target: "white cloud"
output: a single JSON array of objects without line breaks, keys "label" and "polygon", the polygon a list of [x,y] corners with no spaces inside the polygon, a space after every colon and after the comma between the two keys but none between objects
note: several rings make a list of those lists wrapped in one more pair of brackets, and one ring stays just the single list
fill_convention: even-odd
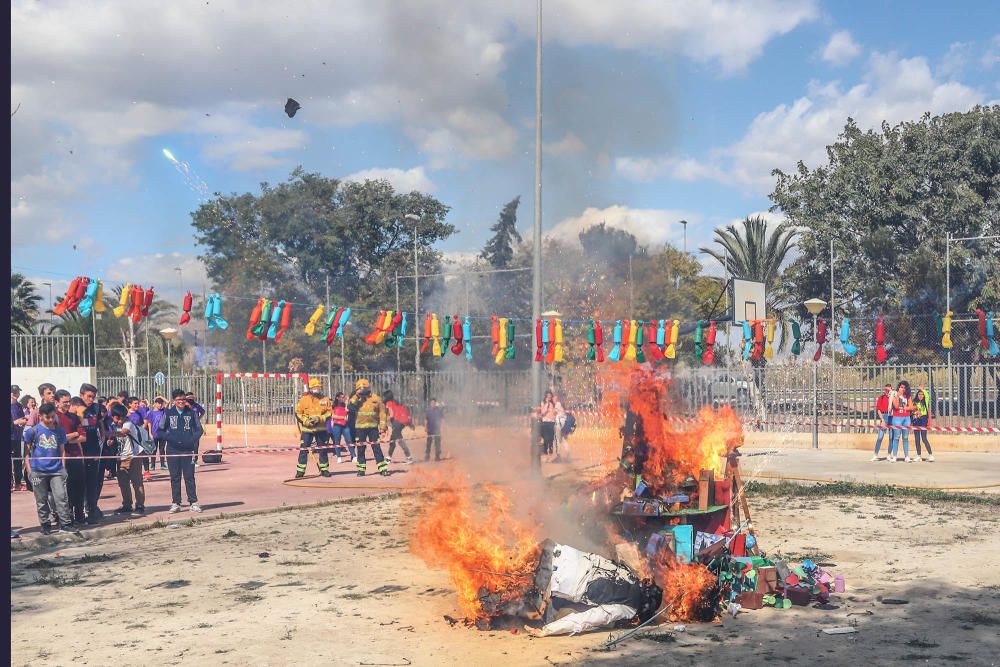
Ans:
[{"label": "white cloud", "polygon": [[684,157],[638,158],[623,157],[616,160],[616,168],[624,177],[649,179],[648,174],[682,180],[705,178],[725,183],[739,184],[759,192],[767,192],[773,185],[772,170],[776,168],[787,171],[793,169],[799,160],[810,166],[822,165],[826,160],[825,147],[834,142],[850,116],[863,128],[877,128],[884,120],[892,124],[919,119],[926,111],[935,114],[967,110],[986,99],[983,92],[960,83],[936,79],[926,58],[901,58],[894,54],[872,53],[862,82],[845,89],[839,81],[811,83],[805,95],[789,103],[784,103],[757,115],[742,138],[731,146],[712,151],[704,162]]},{"label": "white cloud", "polygon": [[546,153],[554,155],[572,155],[581,153],[586,150],[586,146],[582,140],[572,132],[567,132],[563,138],[556,142],[543,144],[543,149]]},{"label": "white cloud", "polygon": [[344,177],[343,180],[361,182],[367,180],[378,180],[383,179],[388,181],[396,191],[406,193],[417,191],[424,193],[432,193],[436,190],[436,186],[427,175],[423,166],[419,166],[406,170],[395,168],[373,168],[356,172]]},{"label": "white cloud", "polygon": [[[178,298],[186,289],[199,294],[204,287],[210,287],[211,283],[206,274],[205,266],[196,255],[175,252],[171,253],[152,253],[119,258],[109,266],[102,277],[105,283],[115,284],[134,281],[139,281],[146,287],[154,286],[155,292],[169,298]],[[182,270],[180,274],[176,271],[178,267]]]},{"label": "white cloud", "polygon": [[1000,35],[996,35],[991,41],[990,45],[980,60],[981,65],[986,69],[990,69],[1000,63]]},{"label": "white cloud", "polygon": [[822,59],[836,66],[842,66],[847,64],[862,53],[862,47],[856,42],[855,42],[849,32],[844,29],[833,34],[823,50],[821,55]]},{"label": "white cloud", "polygon": [[948,51],[935,69],[937,75],[945,78],[954,77],[960,74],[965,70],[973,56],[973,44],[970,42],[957,42],[951,44]]},{"label": "white cloud", "polygon": [[586,209],[578,216],[565,218],[547,232],[545,236],[572,243],[579,243],[578,234],[587,228],[604,223],[608,226],[627,231],[634,235],[641,245],[661,245],[669,241],[677,241],[683,237],[683,228],[678,222],[685,219],[691,223],[697,223],[702,217],[698,214],[684,211],[660,209],[637,209],[622,205],[614,205],[601,209],[591,207]]}]

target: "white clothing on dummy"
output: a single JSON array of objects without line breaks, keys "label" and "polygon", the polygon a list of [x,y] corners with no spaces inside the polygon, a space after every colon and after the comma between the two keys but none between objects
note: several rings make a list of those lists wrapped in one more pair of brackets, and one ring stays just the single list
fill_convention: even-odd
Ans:
[{"label": "white clothing on dummy", "polygon": [[[635,579],[628,570],[599,555],[580,551],[565,545],[556,545],[553,552],[553,570],[548,589],[549,598],[560,598],[576,604],[594,604],[587,596],[588,586],[597,579],[626,576]],[[639,612],[636,608],[623,604],[599,604],[587,610],[570,614],[547,624],[540,629],[542,636],[566,634],[576,634],[609,626],[619,621],[633,618]]]}]

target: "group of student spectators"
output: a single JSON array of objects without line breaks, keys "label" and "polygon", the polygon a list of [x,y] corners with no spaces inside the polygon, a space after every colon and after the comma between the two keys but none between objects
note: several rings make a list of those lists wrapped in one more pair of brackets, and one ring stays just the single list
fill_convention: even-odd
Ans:
[{"label": "group of student spectators", "polygon": [[181,511],[181,479],[185,484],[190,512],[200,512],[194,474],[205,412],[192,393],[179,389],[173,390],[170,402],[157,396],[152,403],[123,391],[111,398],[98,397],[96,386],[84,383],[76,396],[47,382],[38,387],[39,398],[21,395],[20,386],[11,385],[11,492],[30,490],[34,493],[41,530],[45,534],[63,531],[78,533],[81,526],[99,524],[104,515],[98,504],[105,481],[117,480],[123,503],[114,514],[138,517],[145,513],[145,482],[150,480],[158,458],[160,470],[169,471],[172,495],[171,514]]},{"label": "group of student spectators", "polygon": [[[876,401],[876,410],[879,421],[877,437],[871,462],[887,460],[878,456],[884,435],[889,431],[889,442],[887,456],[888,462],[898,462],[900,439],[902,443],[905,462],[935,461],[926,430],[919,430],[920,427],[928,427],[930,422],[932,402],[928,391],[919,388],[913,395],[909,382],[904,380],[899,382],[895,391],[890,383],[884,386],[883,393]],[[914,432],[916,455],[911,458],[909,447],[909,433],[912,427],[919,427]],[[926,457],[923,456],[922,445],[926,452]]]}]

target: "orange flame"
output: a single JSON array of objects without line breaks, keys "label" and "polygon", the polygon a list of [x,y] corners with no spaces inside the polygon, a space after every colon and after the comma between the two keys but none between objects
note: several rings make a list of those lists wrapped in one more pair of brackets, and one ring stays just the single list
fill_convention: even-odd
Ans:
[{"label": "orange flame", "polygon": [[655,568],[655,579],[664,592],[662,604],[668,608],[668,616],[670,621],[685,621],[708,620],[706,616],[712,608],[710,592],[716,583],[716,579],[703,564],[678,564],[671,561],[659,563]]},{"label": "orange flame", "polygon": [[648,442],[648,457],[643,467],[643,478],[653,489],[674,488],[677,483],[688,477],[698,478],[701,470],[712,469],[718,478],[725,470],[724,457],[743,442],[742,423],[734,410],[725,406],[716,411],[709,407],[701,408],[694,423],[671,421],[665,414],[668,392],[668,381],[657,376],[652,372],[634,368],[629,378],[626,400],[622,401],[620,395],[613,392],[606,393],[603,409],[610,414],[620,414],[622,403],[626,403],[629,411],[641,417],[645,436]]},{"label": "orange flame", "polygon": [[462,612],[470,619],[481,619],[488,616],[478,598],[483,586],[491,592],[509,592],[512,600],[527,591],[540,554],[539,542],[532,527],[510,515],[512,504],[504,490],[493,486],[484,486],[485,506],[475,506],[472,491],[464,480],[457,478],[435,484],[430,506],[421,510],[411,542],[411,551],[432,567],[447,569],[458,594]]}]

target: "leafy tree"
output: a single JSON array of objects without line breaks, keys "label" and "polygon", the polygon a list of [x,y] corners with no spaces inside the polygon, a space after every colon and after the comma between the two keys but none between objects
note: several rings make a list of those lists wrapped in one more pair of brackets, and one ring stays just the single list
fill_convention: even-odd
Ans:
[{"label": "leafy tree", "polygon": [[[328,356],[323,346],[307,338],[301,329],[315,306],[326,301],[326,285],[328,280],[331,307],[346,304],[353,306],[352,325],[367,333],[375,317],[364,308],[382,308],[395,301],[395,273],[412,274],[413,235],[417,238],[420,273],[438,273],[442,254],[432,246],[456,233],[453,225],[443,222],[450,207],[421,192],[396,193],[388,181],[343,182],[298,168],[294,170],[287,182],[272,186],[263,182],[260,194],[221,195],[192,213],[196,242],[203,248],[202,258],[216,290],[235,297],[228,300],[226,316],[232,324],[226,332],[213,332],[231,363],[245,369],[262,368],[261,342],[245,340],[246,324],[258,295],[292,302],[293,322],[280,344],[266,343],[268,369],[285,369],[292,358],[300,358],[309,372],[327,367]],[[396,367],[384,347],[374,352],[354,334],[346,347],[347,367],[374,369]],[[400,302],[413,303],[412,281],[400,279]],[[437,280],[420,279],[421,300],[441,283]],[[401,357],[412,365],[412,353]]]},{"label": "leafy tree", "polygon": [[[928,113],[919,120],[863,132],[851,118],[836,141],[827,148],[828,163],[811,168],[800,162],[794,174],[774,170],[778,182],[770,198],[802,234],[797,246],[801,253],[788,270],[786,281],[796,301],[830,292],[830,241],[835,251],[836,308],[843,315],[862,316],[906,312],[919,319],[920,325],[909,327],[904,340],[895,339],[897,351],[940,350],[932,313],[945,310],[946,235],[961,237],[1000,235],[1000,105],[931,117]],[[951,306],[956,313],[995,303],[1000,296],[1000,242],[986,241],[951,245]],[[974,327],[954,328],[955,348],[974,348]]]},{"label": "leafy tree", "polygon": [[608,226],[603,222],[580,232],[578,236],[581,244],[586,255],[593,260],[604,262],[611,274],[624,279],[628,274],[628,265],[629,257],[634,257],[640,249],[638,242],[635,236],[628,231]]},{"label": "leafy tree", "polygon": [[514,255],[516,244],[521,243],[522,238],[516,227],[517,217],[517,211],[520,201],[520,194],[504,206],[497,222],[491,228],[493,235],[487,242],[482,251],[480,256],[488,262],[494,269],[504,269],[508,267]]},{"label": "leafy tree", "polygon": [[11,273],[11,305],[10,324],[12,333],[31,334],[39,313],[39,307],[42,297],[36,293],[36,288],[24,275],[17,273]]}]

